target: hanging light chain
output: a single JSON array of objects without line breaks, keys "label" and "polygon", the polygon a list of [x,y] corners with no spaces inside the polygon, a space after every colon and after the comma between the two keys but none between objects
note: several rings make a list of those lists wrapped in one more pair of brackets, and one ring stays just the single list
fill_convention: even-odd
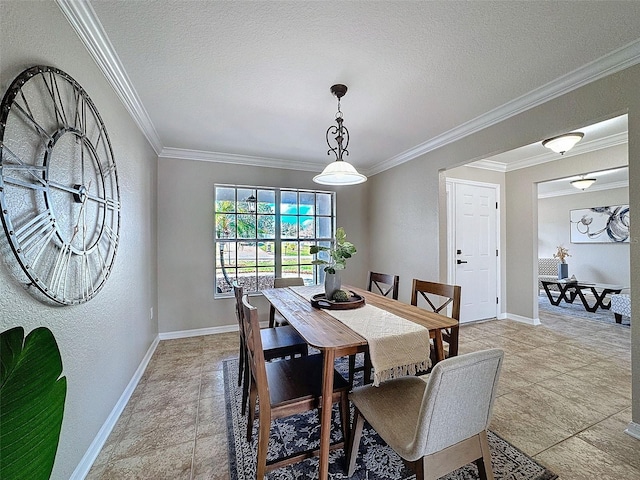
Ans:
[{"label": "hanging light chain", "polygon": [[[336,155],[336,160],[341,161],[343,160],[343,155],[349,155],[348,147],[349,139],[349,133],[347,128],[343,124],[343,114],[340,109],[341,105],[340,100],[341,95],[336,95],[338,98],[338,105],[337,112],[335,117],[337,125],[333,125],[328,128],[326,135],[326,139],[329,149],[327,152],[328,156],[332,152]],[[329,137],[335,135],[334,139],[337,144],[333,148]]]}]

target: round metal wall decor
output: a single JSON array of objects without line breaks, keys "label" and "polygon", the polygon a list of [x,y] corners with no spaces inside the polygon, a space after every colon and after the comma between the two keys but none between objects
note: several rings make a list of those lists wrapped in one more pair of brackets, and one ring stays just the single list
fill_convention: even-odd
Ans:
[{"label": "round metal wall decor", "polygon": [[47,66],[35,66],[24,71],[14,80],[5,94],[0,109],[0,206],[4,230],[15,260],[26,277],[26,282],[37,298],[63,305],[78,304],[92,299],[103,287],[112,270],[119,241],[121,207],[116,166],[107,130],[93,102],[83,88],[70,76],[61,70]]}]

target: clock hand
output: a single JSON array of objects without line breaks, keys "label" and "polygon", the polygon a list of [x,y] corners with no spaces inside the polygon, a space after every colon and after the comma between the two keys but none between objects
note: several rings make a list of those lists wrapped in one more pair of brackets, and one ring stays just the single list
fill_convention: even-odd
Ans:
[{"label": "clock hand", "polygon": [[87,190],[81,191],[83,190],[79,187],[74,186],[72,188],[54,181],[49,181],[48,183],[49,187],[64,191],[71,193],[75,196],[81,197],[85,193],[89,199],[97,203],[104,205],[108,205],[114,201],[105,198],[101,198],[101,197],[97,195],[93,195],[89,194]]},{"label": "clock hand", "polygon": [[69,187],[65,185],[50,180],[48,183],[49,187],[50,187],[68,192],[76,195],[80,195],[82,194],[82,190],[81,186],[77,186]]},{"label": "clock hand", "polygon": [[79,230],[79,224],[83,217],[84,207],[85,209],[86,202],[89,196],[88,193],[91,186],[92,181],[90,180],[86,188],[82,187],[78,188],[78,193],[82,198],[80,210],[76,223],[73,230],[73,234],[69,243],[74,239]]}]

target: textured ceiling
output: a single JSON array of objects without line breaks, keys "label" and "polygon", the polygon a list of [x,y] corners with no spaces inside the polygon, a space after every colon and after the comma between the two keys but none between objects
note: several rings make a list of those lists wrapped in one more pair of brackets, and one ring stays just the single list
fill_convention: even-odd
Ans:
[{"label": "textured ceiling", "polygon": [[633,63],[640,62],[640,1],[423,2],[321,1],[130,1],[94,0],[90,4],[147,115],[163,148],[275,159],[320,170],[328,161],[325,131],[333,122],[337,105],[328,88],[335,83],[345,83],[350,89],[342,101],[343,120],[351,135],[349,161],[369,174],[445,141],[474,120],[491,121],[491,111],[514,112],[519,101],[542,100],[595,74],[608,54],[631,44]]}]

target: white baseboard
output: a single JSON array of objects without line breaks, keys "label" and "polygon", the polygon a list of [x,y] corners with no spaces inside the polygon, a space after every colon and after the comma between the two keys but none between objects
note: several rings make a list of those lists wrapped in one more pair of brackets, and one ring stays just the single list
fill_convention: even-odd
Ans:
[{"label": "white baseboard", "polygon": [[526,317],[510,313],[507,313],[504,317],[518,322],[536,326],[537,325],[541,325],[539,318],[534,318]]},{"label": "white baseboard", "polygon": [[104,445],[131,396],[139,382],[149,362],[159,343],[159,339],[157,336],[150,346],[129,383],[86,452],[70,477],[70,480],[83,480],[89,472],[92,466]]},{"label": "white baseboard", "polygon": [[238,331],[238,324],[234,325],[228,325],[217,327],[211,327],[178,331],[159,333],[159,340],[164,340],[184,338],[215,334],[233,332]]},{"label": "white baseboard", "polygon": [[631,421],[625,430],[625,433],[639,440],[640,440],[640,424],[632,422]]}]

